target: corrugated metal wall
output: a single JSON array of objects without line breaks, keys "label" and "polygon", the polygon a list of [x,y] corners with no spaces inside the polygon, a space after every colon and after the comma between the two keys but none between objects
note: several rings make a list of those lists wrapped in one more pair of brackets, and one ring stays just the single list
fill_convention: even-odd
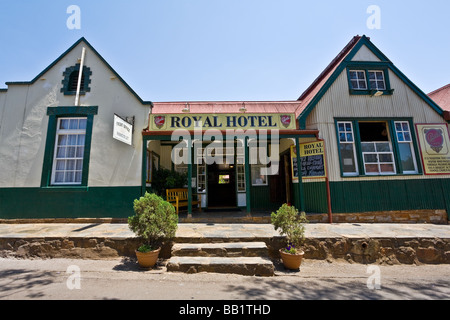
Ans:
[{"label": "corrugated metal wall", "polygon": [[[414,123],[445,123],[444,119],[440,116],[399,78],[390,70],[389,75],[391,86],[395,91],[392,96],[387,96],[375,97],[360,95],[350,95],[349,90],[346,71],[344,70],[313,110],[310,114],[307,120],[307,129],[318,129],[320,132],[320,137],[325,140],[330,181],[350,181],[373,180],[378,178],[371,177],[341,178],[336,130],[334,120],[336,118],[367,118],[380,119],[401,117],[408,118],[413,118]],[[422,175],[423,176],[385,176],[380,179],[384,180],[432,179],[435,177]],[[450,175],[441,177],[450,179]]]}]

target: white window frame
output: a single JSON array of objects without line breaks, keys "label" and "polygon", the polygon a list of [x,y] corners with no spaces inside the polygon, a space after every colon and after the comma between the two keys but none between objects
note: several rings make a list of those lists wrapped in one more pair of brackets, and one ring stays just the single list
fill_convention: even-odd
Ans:
[{"label": "white window frame", "polygon": [[[383,70],[368,70],[369,79],[368,80],[368,90],[376,90],[383,91],[387,90],[386,87],[385,75]],[[382,88],[378,86],[378,82],[381,82],[381,80],[378,80],[377,75],[378,74],[382,74],[383,79],[382,80],[383,84],[383,88]],[[371,80],[370,78],[370,74],[373,73],[375,76],[375,80]],[[372,83],[375,83],[376,87],[374,88],[372,88]]]},{"label": "white window frame", "polygon": [[[342,172],[343,176],[357,176],[359,175],[359,171],[357,157],[355,144],[355,140],[353,124],[351,121],[338,121],[337,124],[338,139],[339,143],[339,147],[344,144],[352,145],[353,153],[353,159],[355,166],[355,171],[353,172]],[[344,131],[340,131],[339,127],[339,123],[344,125]],[[340,133],[343,133],[345,136],[345,141],[341,140]],[[347,130],[347,125],[349,124],[350,126],[350,131]],[[349,134],[351,134],[351,139],[347,139]],[[344,165],[342,157],[341,156],[342,166]]]},{"label": "white window frame", "polygon": [[256,176],[261,176],[261,172],[263,168],[267,168],[267,164],[262,164],[260,160],[260,153],[267,155],[267,148],[263,146],[258,146],[257,142],[250,142],[249,149],[249,161],[251,166],[250,171],[251,185],[256,187],[263,186],[268,186],[268,177],[266,174],[264,179],[259,178]]},{"label": "white window frame", "polygon": [[[87,117],[61,117],[57,119],[57,125],[55,139],[55,145],[54,150],[52,171],[51,178],[51,184],[57,186],[82,185],[83,164],[85,152],[86,138]],[[59,136],[77,136],[77,140],[79,135],[84,135],[83,150],[82,156],[77,156],[78,148],[82,146],[78,144],[78,140],[76,145],[71,145],[71,148],[75,147],[75,155],[67,158],[67,148],[65,151],[65,157],[58,156],[58,148],[62,146],[59,143]],[[78,124],[80,120],[85,120],[84,128],[68,129],[61,129],[61,123],[64,119],[64,121],[78,120]],[[64,175],[64,182],[56,181],[56,175],[58,171]],[[66,172],[73,172],[73,180],[66,182]],[[58,169],[58,161],[65,161],[64,170]],[[75,161],[73,169],[68,170],[67,167],[68,161]],[[76,181],[77,172],[80,176],[80,181]],[[77,163],[81,163],[81,168],[77,168]],[[65,146],[69,146],[67,141]]]},{"label": "white window frame", "polygon": [[[362,158],[364,165],[364,171],[366,175],[392,175],[398,173],[395,164],[395,159],[391,141],[387,142],[388,141],[371,141],[369,142],[361,142],[361,147],[363,150],[363,144],[373,144],[374,151],[366,152],[362,152]],[[368,172],[366,169],[366,165],[377,165],[378,168],[378,172]],[[386,151],[382,150],[382,151],[377,150],[378,144],[388,144],[390,151]],[[383,165],[392,165],[394,171],[389,171],[381,172],[381,166]],[[366,155],[373,155],[377,157],[377,162],[372,162],[366,161]],[[381,155],[390,155],[392,160],[388,162],[379,160]]]},{"label": "white window frame", "polygon": [[[417,174],[418,172],[418,168],[413,142],[411,130],[410,125],[408,121],[396,121],[395,120],[394,125],[396,135],[395,139],[396,138],[398,145],[403,144],[408,144],[411,151],[411,154],[415,169],[416,170],[404,170],[403,168],[403,174]],[[400,157],[399,161],[401,164],[401,152],[400,147],[398,151]],[[401,130],[399,130],[397,125],[400,125]],[[405,129],[405,124],[407,128],[407,130],[405,130]],[[401,135],[402,139],[398,139]]]},{"label": "white window frame", "polygon": [[[350,79],[351,89],[356,90],[360,90],[362,91],[369,90],[368,85],[367,79],[366,78],[366,74],[365,70],[349,70],[349,75]],[[351,78],[351,74],[352,72],[356,73],[356,79],[353,79]],[[360,87],[360,81],[364,81],[365,84],[365,88]],[[357,87],[354,87],[352,83],[352,81],[356,81],[358,85]],[[361,73],[363,74],[363,78],[359,78],[359,73]]]},{"label": "white window frame", "polygon": [[204,148],[198,148],[197,151],[197,192],[202,194],[206,194],[207,168],[206,162],[203,156],[204,150]]}]

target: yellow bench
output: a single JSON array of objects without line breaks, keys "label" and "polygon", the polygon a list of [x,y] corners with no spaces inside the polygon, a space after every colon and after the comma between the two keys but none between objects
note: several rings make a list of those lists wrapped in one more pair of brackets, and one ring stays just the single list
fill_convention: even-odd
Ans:
[{"label": "yellow bench", "polygon": [[[188,189],[186,188],[182,188],[178,189],[167,189],[166,192],[166,200],[173,205],[176,209],[177,215],[179,212],[179,208],[182,207],[187,207],[188,205]],[[193,196],[197,196],[197,200],[192,200],[192,205],[198,205],[198,208],[201,213],[201,195],[199,194],[193,194]]]}]

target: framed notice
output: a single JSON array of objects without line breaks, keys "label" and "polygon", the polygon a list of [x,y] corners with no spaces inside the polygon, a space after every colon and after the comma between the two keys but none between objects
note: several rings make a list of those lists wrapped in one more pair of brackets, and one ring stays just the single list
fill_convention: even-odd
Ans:
[{"label": "framed notice", "polygon": [[428,175],[437,175],[450,174],[450,141],[448,128],[446,124],[416,124],[417,133],[418,137],[420,150],[425,174]]},{"label": "framed notice", "polygon": [[300,156],[301,158],[300,165],[297,160],[296,146],[291,146],[291,154],[292,176],[294,182],[298,182],[298,178],[299,170],[301,170],[302,178],[326,178],[327,176],[326,170],[325,161],[324,141],[317,141],[313,142],[300,144]]},{"label": "framed notice", "polygon": [[132,145],[132,143],[133,125],[127,122],[126,120],[115,114],[114,115],[113,136],[113,138],[129,145]]}]

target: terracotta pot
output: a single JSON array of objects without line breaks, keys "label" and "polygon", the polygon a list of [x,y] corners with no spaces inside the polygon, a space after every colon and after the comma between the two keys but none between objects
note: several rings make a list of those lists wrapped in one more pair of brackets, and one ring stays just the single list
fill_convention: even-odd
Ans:
[{"label": "terracotta pot", "polygon": [[138,261],[139,265],[144,268],[149,268],[153,267],[156,263],[158,259],[161,248],[158,249],[153,251],[143,253],[136,250],[136,254]]},{"label": "terracotta pot", "polygon": [[290,254],[285,252],[283,247],[281,250],[280,248],[280,254],[284,265],[286,269],[294,270],[298,270],[300,267],[304,253],[304,252],[300,250],[297,254]]}]

